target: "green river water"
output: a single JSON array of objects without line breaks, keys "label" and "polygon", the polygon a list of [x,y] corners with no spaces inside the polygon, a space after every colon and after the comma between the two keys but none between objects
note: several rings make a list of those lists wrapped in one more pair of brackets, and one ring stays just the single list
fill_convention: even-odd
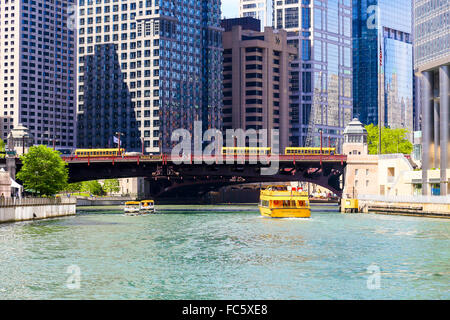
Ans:
[{"label": "green river water", "polygon": [[339,214],[336,206],[315,206],[310,219],[269,219],[260,217],[256,205],[230,206],[157,206],[158,214],[146,216],[125,217],[119,207],[85,208],[75,216],[54,219],[4,224],[0,224],[0,299],[450,299],[450,220],[366,214]]}]

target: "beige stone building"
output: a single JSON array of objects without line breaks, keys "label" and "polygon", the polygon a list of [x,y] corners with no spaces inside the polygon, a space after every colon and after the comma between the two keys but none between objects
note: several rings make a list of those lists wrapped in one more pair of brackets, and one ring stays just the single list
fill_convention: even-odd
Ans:
[{"label": "beige stone building", "polygon": [[408,196],[419,194],[421,189],[421,172],[415,169],[417,166],[411,161],[410,157],[400,154],[368,155],[367,132],[361,123],[356,119],[352,120],[344,131],[344,136],[343,153],[347,155],[347,166],[345,170],[345,178],[343,198],[358,198],[363,195],[396,196]]},{"label": "beige stone building", "polygon": [[21,155],[27,153],[29,149],[33,144],[34,138],[29,132],[28,128],[19,123],[16,127],[11,129],[7,137],[7,148],[11,151],[15,151],[17,155]]},{"label": "beige stone building", "polygon": [[253,129],[257,130],[268,129],[268,145],[271,141],[270,129],[279,129],[280,138],[279,147],[281,152],[289,144],[290,114],[290,61],[296,56],[296,50],[287,44],[287,33],[283,30],[275,30],[267,26],[262,33],[248,20],[255,20],[249,17],[242,19],[233,19],[233,23],[224,19],[222,25],[226,27],[223,36],[224,57],[223,66],[224,89],[223,124],[223,129]]}]

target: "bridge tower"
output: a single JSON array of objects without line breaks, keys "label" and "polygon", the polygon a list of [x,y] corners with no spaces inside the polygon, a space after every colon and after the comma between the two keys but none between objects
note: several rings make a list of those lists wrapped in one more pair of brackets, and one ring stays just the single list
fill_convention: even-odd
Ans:
[{"label": "bridge tower", "polygon": [[344,135],[343,154],[348,155],[368,155],[368,151],[367,136],[368,135],[367,131],[361,122],[355,117],[347,126],[344,131]]},{"label": "bridge tower", "polygon": [[368,147],[367,138],[368,134],[362,123],[358,119],[354,118],[347,126],[344,131],[343,154],[347,155],[347,165],[344,172],[344,178],[343,199],[357,199],[359,194],[378,194],[378,155],[368,155]]}]

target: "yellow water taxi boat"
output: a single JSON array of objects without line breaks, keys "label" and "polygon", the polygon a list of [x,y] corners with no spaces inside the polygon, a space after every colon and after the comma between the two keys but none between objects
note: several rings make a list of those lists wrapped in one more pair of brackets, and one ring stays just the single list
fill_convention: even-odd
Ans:
[{"label": "yellow water taxi boat", "polygon": [[155,213],[154,200],[142,200],[140,203],[140,212],[144,214],[149,213]]},{"label": "yellow water taxi boat", "polygon": [[134,215],[139,213],[140,207],[140,202],[138,201],[127,201],[129,202],[125,202],[124,213],[127,215]]},{"label": "yellow water taxi boat", "polygon": [[285,186],[281,185],[279,186],[270,186],[260,192],[260,197],[259,208],[262,216],[276,218],[309,218],[311,214],[310,206],[307,192],[300,192],[296,190],[290,190]]}]

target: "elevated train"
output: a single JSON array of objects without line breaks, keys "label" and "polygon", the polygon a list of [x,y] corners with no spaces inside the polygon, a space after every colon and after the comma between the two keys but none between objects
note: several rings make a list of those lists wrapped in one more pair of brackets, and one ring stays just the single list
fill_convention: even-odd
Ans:
[{"label": "elevated train", "polygon": [[[142,152],[128,152],[123,148],[120,149],[116,148],[107,148],[103,149],[75,149],[71,155],[80,158],[90,157],[88,158],[100,157],[137,156],[143,156]],[[267,147],[222,147],[222,155],[244,155],[248,156],[257,155],[271,155],[271,148]],[[286,147],[283,155],[336,155],[336,148],[301,147]],[[62,156],[67,156],[67,154],[62,154]]]},{"label": "elevated train", "polygon": [[[285,150],[284,155],[336,155],[336,148],[331,148],[309,147],[286,147]],[[222,147],[222,154],[227,155],[231,154],[232,155],[271,155],[271,148],[247,147]]]}]

